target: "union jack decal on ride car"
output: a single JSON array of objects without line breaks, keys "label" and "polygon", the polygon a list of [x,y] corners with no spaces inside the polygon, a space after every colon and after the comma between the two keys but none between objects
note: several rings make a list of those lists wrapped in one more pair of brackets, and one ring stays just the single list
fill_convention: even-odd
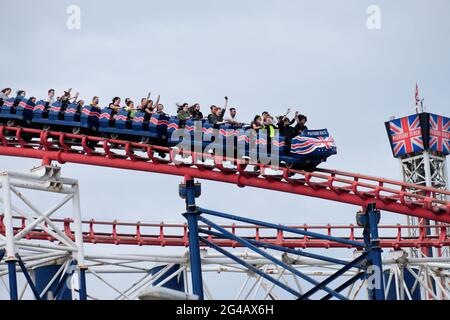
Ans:
[{"label": "union jack decal on ride car", "polygon": [[116,121],[127,121],[128,117],[124,115],[116,115]]},{"label": "union jack decal on ride car", "polygon": [[272,140],[272,144],[275,146],[280,148],[285,146],[285,141],[282,141]]},{"label": "union jack decal on ride car", "polygon": [[14,102],[13,100],[8,100],[4,102],[3,106],[5,107],[9,107],[9,108],[13,106]]},{"label": "union jack decal on ride car", "polygon": [[144,117],[142,116],[135,116],[133,119],[134,123],[135,122],[141,123],[144,122]]},{"label": "union jack decal on ride car", "polygon": [[151,123],[158,126],[161,125],[167,125],[170,123],[166,120],[160,120],[153,117],[150,120]]},{"label": "union jack decal on ride car", "polygon": [[103,113],[100,115],[100,119],[112,120],[111,119],[111,114],[107,113]]},{"label": "union jack decal on ride car", "polygon": [[53,112],[60,112],[61,108],[62,107],[57,106],[53,106],[49,109]]},{"label": "union jack decal on ride car", "polygon": [[315,136],[317,137],[311,136],[312,137],[306,136],[298,136],[293,138],[291,148],[291,153],[302,154],[302,155],[312,153],[318,149],[322,149],[329,150],[336,147],[334,139],[330,136]]},{"label": "union jack decal on ride car", "polygon": [[39,110],[44,111],[45,109],[45,103],[44,101],[40,101],[35,105],[34,110]]},{"label": "union jack decal on ride car", "polygon": [[75,114],[77,110],[76,109],[75,107],[69,107],[66,111],[66,113],[70,113]]},{"label": "union jack decal on ride car", "polygon": [[91,116],[99,118],[100,117],[100,113],[95,111],[91,111],[87,108],[83,108],[82,110],[82,114],[87,115],[85,116],[91,117]]},{"label": "union jack decal on ride car", "polygon": [[239,135],[238,137],[238,141],[246,141],[244,142],[249,143],[250,139],[249,136],[248,136],[244,134],[243,135]]},{"label": "union jack decal on ride car", "polygon": [[32,102],[28,100],[28,101],[23,100],[19,103],[19,107],[23,108],[24,109],[32,111],[34,110],[34,106],[30,104],[28,104]]},{"label": "union jack decal on ride car", "polygon": [[[202,127],[202,133],[205,135],[213,134],[215,130],[219,132],[220,135],[227,137],[233,136],[237,136],[238,134],[238,130],[228,129],[222,129],[208,128]],[[174,123],[170,123],[168,126],[169,131],[170,130],[174,130],[183,129],[189,132],[191,132],[195,131],[195,126],[191,126],[187,125],[181,128],[180,128],[178,124]]]}]

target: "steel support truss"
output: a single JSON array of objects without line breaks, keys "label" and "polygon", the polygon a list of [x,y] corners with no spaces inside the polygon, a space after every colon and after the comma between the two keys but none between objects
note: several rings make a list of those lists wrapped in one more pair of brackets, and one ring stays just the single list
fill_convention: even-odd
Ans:
[{"label": "steel support truss", "polygon": [[[190,259],[189,251],[177,254],[145,253],[129,253],[105,252],[101,253],[86,254],[85,259],[87,267],[86,273],[90,291],[87,297],[91,300],[133,300],[141,298],[149,288],[161,287],[174,278],[183,277],[186,300],[193,298],[192,289]],[[289,299],[294,296],[265,278],[262,274],[266,274],[283,283],[299,293],[306,293],[313,287],[295,274],[270,260],[247,249],[233,249],[233,255],[262,272],[254,272],[232,259],[212,249],[204,249],[200,252],[202,268],[204,298],[209,300],[220,299],[251,300],[266,300]],[[415,290],[420,289],[421,299],[438,300],[450,300],[450,258],[409,258],[406,252],[400,250],[387,253],[383,259],[384,280],[385,288],[385,299],[406,300],[415,299],[414,294]],[[321,282],[333,275],[342,268],[342,262],[351,263],[354,259],[336,259],[341,263],[329,262],[308,257],[283,253],[279,254],[275,253],[273,257],[288,264],[302,273]],[[373,279],[365,277],[365,273],[358,268],[354,268],[345,272],[336,280],[337,284],[334,290],[351,300],[359,300],[368,298],[368,287],[374,283]],[[25,299],[34,298],[32,290],[29,286],[21,290],[19,298]],[[407,283],[404,277],[407,272],[411,273],[413,282]],[[334,296],[326,293],[320,299],[329,299]],[[0,289],[8,283],[0,278]],[[158,272],[150,272],[154,267],[161,267]],[[63,265],[60,272],[67,268]],[[355,252],[357,258],[361,253]],[[60,273],[55,277],[59,278]]]},{"label": "steel support truss", "polygon": [[[44,166],[32,170],[30,174],[7,172],[0,173],[1,193],[0,202],[3,208],[3,224],[4,232],[0,233],[0,277],[7,275],[9,284],[8,286],[10,298],[15,301],[23,295],[18,292],[17,277],[17,271],[23,275],[36,300],[53,298],[58,299],[62,291],[69,288],[82,300],[87,299],[85,273],[85,260],[84,256],[79,189],[77,180],[60,177],[60,167]],[[36,287],[32,273],[35,268],[54,264],[56,260],[61,264],[61,268],[46,287],[40,293]],[[71,202],[72,206],[74,229],[74,233],[70,236],[64,233],[51,219],[63,206]],[[25,195],[26,191],[36,191],[47,194],[61,195],[54,205],[45,210],[39,209],[29,196]],[[54,241],[45,243],[33,243],[28,240],[28,233],[38,230],[51,236]],[[14,223],[13,216],[23,216],[25,224],[18,231]],[[79,281],[78,285],[72,285],[71,277],[77,271]],[[51,285],[55,288],[50,294]]]},{"label": "steel support truss", "polygon": [[[400,165],[402,180],[407,183],[423,187],[433,188],[437,190],[431,195],[417,188],[406,188],[408,192],[419,195],[430,196],[436,199],[444,201],[448,201],[448,195],[444,192],[448,191],[448,174],[446,156],[426,151],[419,154],[400,159]],[[434,251],[430,248],[418,248],[422,250],[414,248],[410,249],[410,254],[415,257],[425,256],[433,256],[433,255],[450,257],[450,248],[447,246]],[[415,226],[427,225],[431,222],[426,219],[411,216],[407,216],[407,224]],[[416,229],[410,229],[410,237],[417,237]],[[450,228],[447,228],[447,234],[450,235]],[[437,191],[442,189],[443,193]]]},{"label": "steel support truss", "polygon": [[[78,183],[74,180],[61,178],[58,167],[43,167],[29,175],[6,173],[1,176],[3,215],[3,221],[0,225],[0,286],[7,289],[11,299],[31,298],[36,299],[62,298],[62,292],[69,287],[74,299],[106,299],[129,300],[142,298],[144,291],[152,287],[161,287],[173,278],[183,276],[186,299],[196,298],[205,299],[225,298],[238,299],[364,299],[366,288],[368,299],[414,299],[415,288],[420,287],[424,299],[450,299],[450,259],[442,257],[424,258],[408,257],[404,251],[393,251],[382,259],[377,233],[378,229],[379,211],[370,204],[363,213],[357,214],[357,222],[364,230],[363,237],[356,238],[313,232],[308,229],[288,227],[199,208],[195,204],[196,198],[200,196],[201,187],[188,178],[180,187],[179,193],[186,201],[187,209],[184,215],[187,220],[186,244],[190,250],[179,254],[111,254],[103,253],[84,254],[83,241],[88,239],[91,229],[83,234],[80,213]],[[290,235],[300,238],[341,244],[334,249],[319,249],[313,252],[283,245],[283,237]],[[214,274],[245,276],[242,285],[235,291],[218,294],[209,279]],[[24,189],[60,194],[65,197],[47,210],[40,210],[23,193]],[[59,269],[43,290],[38,290],[33,280],[33,273],[36,267],[58,264]],[[52,217],[64,204],[72,202],[73,215],[70,219],[71,228],[61,228]],[[261,229],[261,234],[243,233],[235,234],[231,229],[218,224],[217,220],[239,222],[239,226],[253,226]],[[343,247],[355,249],[353,259],[336,258],[333,254],[321,254],[325,250],[338,250]],[[263,236],[264,229],[277,230],[279,243]],[[404,281],[404,274],[409,272],[415,281],[411,284]],[[236,245],[221,246],[221,239]],[[86,276],[92,291],[86,292]],[[13,199],[23,204],[27,209],[21,209]],[[150,271],[162,265],[162,269],[155,273]],[[22,289],[16,278],[25,284]],[[199,248],[204,244],[212,249]],[[14,215],[24,218],[13,219]],[[43,236],[37,235],[40,229]],[[227,249],[231,247],[244,249]]]},{"label": "steel support truss", "polygon": [[[380,213],[373,205],[369,205],[365,213],[358,215],[358,223],[364,227],[364,242],[358,242],[291,228],[283,226],[196,207],[195,200],[201,193],[201,185],[188,178],[185,183],[180,185],[179,195],[186,201],[186,211],[184,215],[188,222],[189,232],[190,266],[191,265],[193,292],[200,299],[204,299],[200,246],[201,241],[213,249],[256,274],[300,300],[318,298],[318,293],[325,292],[323,299],[337,298],[343,300],[348,299],[339,292],[363,277],[370,281],[371,285],[368,286],[369,298],[373,300],[384,300],[385,296],[384,292],[383,271],[377,226],[380,218]],[[308,253],[298,249],[293,249],[236,236],[204,216],[207,216],[277,229],[295,234],[315,238],[334,241],[358,247],[361,252],[355,260],[349,262],[318,254]],[[305,292],[300,292],[257,268],[210,241],[210,237],[232,240],[294,275],[309,284],[311,288]],[[286,254],[311,258],[340,265],[338,270],[321,282],[293,267],[288,263],[275,257],[265,249],[282,252]],[[358,274],[344,284],[334,289],[330,288],[331,283],[347,272],[357,268]],[[207,225],[208,229],[198,227],[199,221]]]}]

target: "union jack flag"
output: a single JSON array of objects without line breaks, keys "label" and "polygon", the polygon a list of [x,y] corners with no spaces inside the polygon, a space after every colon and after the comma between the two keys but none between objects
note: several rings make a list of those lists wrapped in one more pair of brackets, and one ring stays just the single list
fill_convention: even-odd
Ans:
[{"label": "union jack flag", "polygon": [[421,101],[419,95],[419,90],[418,85],[416,82],[415,96],[416,104],[417,106],[420,102]]},{"label": "union jack flag", "polygon": [[334,139],[326,133],[322,135],[306,136],[296,136],[292,141],[291,149],[291,153],[303,155],[310,154],[316,151],[324,151],[335,150],[336,146]]},{"label": "union jack flag", "polygon": [[420,123],[420,117],[417,115],[414,115],[406,117],[400,119],[396,119],[389,122],[390,134],[392,138],[392,147],[395,158],[396,157],[407,154],[424,150],[424,145],[421,126]]},{"label": "union jack flag", "polygon": [[441,152],[446,155],[450,154],[450,118],[443,117],[438,115],[430,114],[430,132],[429,149],[434,151]]}]

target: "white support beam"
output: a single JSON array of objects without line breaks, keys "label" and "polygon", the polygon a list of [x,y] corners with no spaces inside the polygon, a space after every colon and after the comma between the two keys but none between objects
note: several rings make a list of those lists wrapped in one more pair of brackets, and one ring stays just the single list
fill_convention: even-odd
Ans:
[{"label": "white support beam", "polygon": [[77,261],[79,268],[85,268],[85,262],[84,247],[82,227],[82,222],[80,202],[79,188],[77,184],[73,186],[75,192],[74,192],[72,200],[73,206],[74,229],[75,231],[75,242],[78,249],[76,256]]},{"label": "white support beam", "polygon": [[6,261],[16,260],[16,249],[14,241],[13,217],[12,214],[11,198],[10,185],[9,174],[5,172],[0,173],[0,178],[2,185],[2,189],[4,212],[4,218],[6,245]]}]

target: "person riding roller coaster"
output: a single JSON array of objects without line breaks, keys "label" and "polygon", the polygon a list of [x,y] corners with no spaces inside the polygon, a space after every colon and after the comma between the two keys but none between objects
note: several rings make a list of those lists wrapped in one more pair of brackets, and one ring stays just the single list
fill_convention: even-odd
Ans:
[{"label": "person riding roller coaster", "polygon": [[204,117],[202,112],[200,110],[201,108],[199,104],[197,103],[195,104],[189,108],[189,112],[191,116],[194,121],[199,121],[203,120]]},{"label": "person riding roller coaster", "polygon": [[178,109],[177,117],[179,121],[179,124],[180,128],[184,128],[186,121],[192,118],[191,114],[189,111],[189,104],[187,103],[185,103],[181,105],[178,105]]},{"label": "person riding roller coaster", "polygon": [[225,103],[224,108],[221,108],[217,106],[213,105],[211,107],[211,113],[208,117],[208,122],[213,125],[214,128],[217,129],[222,125],[226,123],[224,120],[224,116],[227,108],[228,106],[228,98],[226,95],[225,99]]},{"label": "person riding roller coaster", "polygon": [[[151,94],[140,100],[140,104],[136,107],[130,98],[126,98],[126,105],[122,107],[120,97],[115,97],[107,108],[108,120],[100,113],[99,99],[96,95],[87,107],[99,109],[97,112],[84,111],[84,100],[78,100],[78,93],[72,97],[72,89],[65,91],[63,95],[55,100],[55,89],[48,90],[48,96],[45,101],[51,107],[56,101],[55,110],[60,109],[57,120],[52,114],[42,115],[42,104],[30,113],[29,106],[22,116],[22,108],[16,108],[26,95],[25,91],[19,90],[16,99],[10,99],[11,88],[4,88],[0,94],[0,99],[9,100],[8,108],[3,109],[0,116],[0,122],[5,123],[17,121],[26,125],[33,124],[33,127],[43,127],[73,132],[83,132],[88,135],[96,135],[109,136],[117,138],[145,141],[165,146],[174,144],[175,140],[168,142],[169,127],[183,127],[188,120],[203,121],[203,116],[200,105],[196,104],[189,106],[188,102],[180,106],[176,117],[171,117],[164,112],[164,105],[160,103],[160,95],[155,102],[150,99]],[[248,128],[252,129],[258,140],[258,144],[267,144],[267,150],[270,154],[276,144],[279,153],[280,161],[290,168],[298,168],[308,170],[312,169],[332,155],[337,153],[334,142],[326,129],[322,130],[310,131],[305,135],[307,118],[297,112],[291,121],[288,117],[290,108],[285,115],[275,118],[266,112],[256,116],[250,127],[236,119],[237,108],[229,108],[229,118],[223,119],[228,107],[228,97],[225,97],[225,103],[223,107],[213,105],[206,121],[216,129],[220,129],[222,125],[229,125],[235,129],[243,127],[244,131],[236,130],[237,139],[245,143],[249,141],[245,136]],[[126,110],[128,114],[126,123],[116,123],[116,116],[120,110]],[[69,104],[73,115],[75,109],[75,116],[70,116],[65,113]],[[278,139],[276,133],[277,128],[280,134]],[[247,146],[243,152],[249,152]],[[31,103],[35,99],[28,99]],[[16,109],[20,111],[16,115]]]},{"label": "person riding roller coaster", "polygon": [[6,100],[10,99],[9,95],[11,94],[12,90],[11,88],[4,88],[0,93],[0,108],[3,105]]},{"label": "person riding roller coaster", "polygon": [[127,101],[126,104],[125,110],[129,113],[129,118],[132,119],[134,118],[135,114],[138,110],[138,108],[135,108],[134,103],[131,99]]},{"label": "person riding roller coaster", "polygon": [[90,103],[90,107],[93,107],[99,110],[100,112],[101,108],[99,104],[99,98],[98,96],[94,96],[92,99],[92,102]]}]

